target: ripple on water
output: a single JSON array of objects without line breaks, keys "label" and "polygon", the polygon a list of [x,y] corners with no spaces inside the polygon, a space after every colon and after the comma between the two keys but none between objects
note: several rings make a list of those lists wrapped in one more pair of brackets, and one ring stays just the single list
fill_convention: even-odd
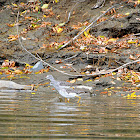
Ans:
[{"label": "ripple on water", "polygon": [[30,93],[0,93],[0,138],[34,138],[32,139],[39,138],[55,138],[59,138],[63,139],[74,138],[76,139],[81,138],[116,138],[132,138],[140,136],[140,132],[139,128],[140,124],[139,109],[140,105],[139,100],[128,100],[121,97],[106,97],[98,95],[97,96],[89,97],[83,96],[80,104],[77,104],[76,99],[72,99],[70,103],[65,103],[64,101],[60,102],[59,100],[53,101],[54,98],[58,98],[60,95],[53,93],[36,93],[34,96]]}]

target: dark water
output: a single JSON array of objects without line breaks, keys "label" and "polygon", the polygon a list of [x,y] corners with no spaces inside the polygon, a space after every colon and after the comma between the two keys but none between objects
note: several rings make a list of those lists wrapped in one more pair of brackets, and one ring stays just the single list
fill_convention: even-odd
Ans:
[{"label": "dark water", "polygon": [[72,99],[70,103],[60,102],[58,99],[58,94],[54,92],[50,93],[38,93],[34,94],[28,93],[0,93],[0,139],[8,139],[13,140],[21,138],[26,139],[55,139],[91,139],[126,139],[132,139],[140,137],[140,104],[140,100],[137,99],[133,100],[129,100],[122,97],[113,96],[109,97],[99,95],[91,97],[88,95],[84,95],[81,100],[80,104],[77,104],[77,99]]}]

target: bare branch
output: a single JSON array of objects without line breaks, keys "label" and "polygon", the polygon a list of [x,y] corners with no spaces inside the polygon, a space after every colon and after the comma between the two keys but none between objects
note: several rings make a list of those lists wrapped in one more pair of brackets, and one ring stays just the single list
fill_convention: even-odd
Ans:
[{"label": "bare branch", "polygon": [[[121,2],[120,4],[116,4],[108,9],[105,11],[107,12],[105,12],[98,17],[95,19],[97,20],[95,20],[83,30],[79,33],[77,34],[79,35],[77,35],[65,44],[61,47],[57,50],[60,50],[64,48],[69,44],[76,39],[82,34],[90,28],[95,26],[92,25],[95,23],[109,11],[115,7],[116,7],[121,4],[122,4]],[[97,26],[97,25],[96,24],[96,26]]]},{"label": "bare branch", "polygon": [[[17,30],[18,40],[20,44],[20,45],[22,48],[24,50],[29,54],[36,59],[36,60],[41,61],[45,64],[49,66],[55,70],[63,74],[71,76],[84,76],[86,75],[82,75],[78,74],[80,75],[75,75],[67,73],[56,68],[51,65],[43,60],[39,57],[37,57],[30,52],[22,45],[19,34],[18,23],[16,26]],[[17,24],[18,22],[19,12],[18,10],[17,19]]]}]

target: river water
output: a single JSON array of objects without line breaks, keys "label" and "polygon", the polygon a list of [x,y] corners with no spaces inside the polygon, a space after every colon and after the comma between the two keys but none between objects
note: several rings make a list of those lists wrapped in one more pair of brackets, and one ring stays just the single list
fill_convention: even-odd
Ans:
[{"label": "river water", "polygon": [[73,99],[67,104],[64,100],[60,101],[58,99],[59,95],[55,92],[46,92],[41,93],[37,92],[35,94],[27,93],[0,93],[0,139],[8,139],[13,140],[21,138],[26,139],[38,139],[36,140],[45,139],[94,139],[132,139],[140,136],[140,100],[138,99],[127,99],[122,97],[114,96],[106,97],[108,96],[98,95],[95,96],[83,95],[79,105],[77,102],[78,99]]}]

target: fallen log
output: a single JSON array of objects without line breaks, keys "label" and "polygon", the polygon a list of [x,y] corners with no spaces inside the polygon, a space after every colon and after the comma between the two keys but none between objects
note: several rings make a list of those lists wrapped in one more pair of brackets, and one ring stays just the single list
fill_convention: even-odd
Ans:
[{"label": "fallen log", "polygon": [[0,90],[2,88],[15,89],[15,90],[18,89],[27,89],[25,90],[30,89],[31,91],[31,86],[18,84],[12,81],[0,80]]}]

